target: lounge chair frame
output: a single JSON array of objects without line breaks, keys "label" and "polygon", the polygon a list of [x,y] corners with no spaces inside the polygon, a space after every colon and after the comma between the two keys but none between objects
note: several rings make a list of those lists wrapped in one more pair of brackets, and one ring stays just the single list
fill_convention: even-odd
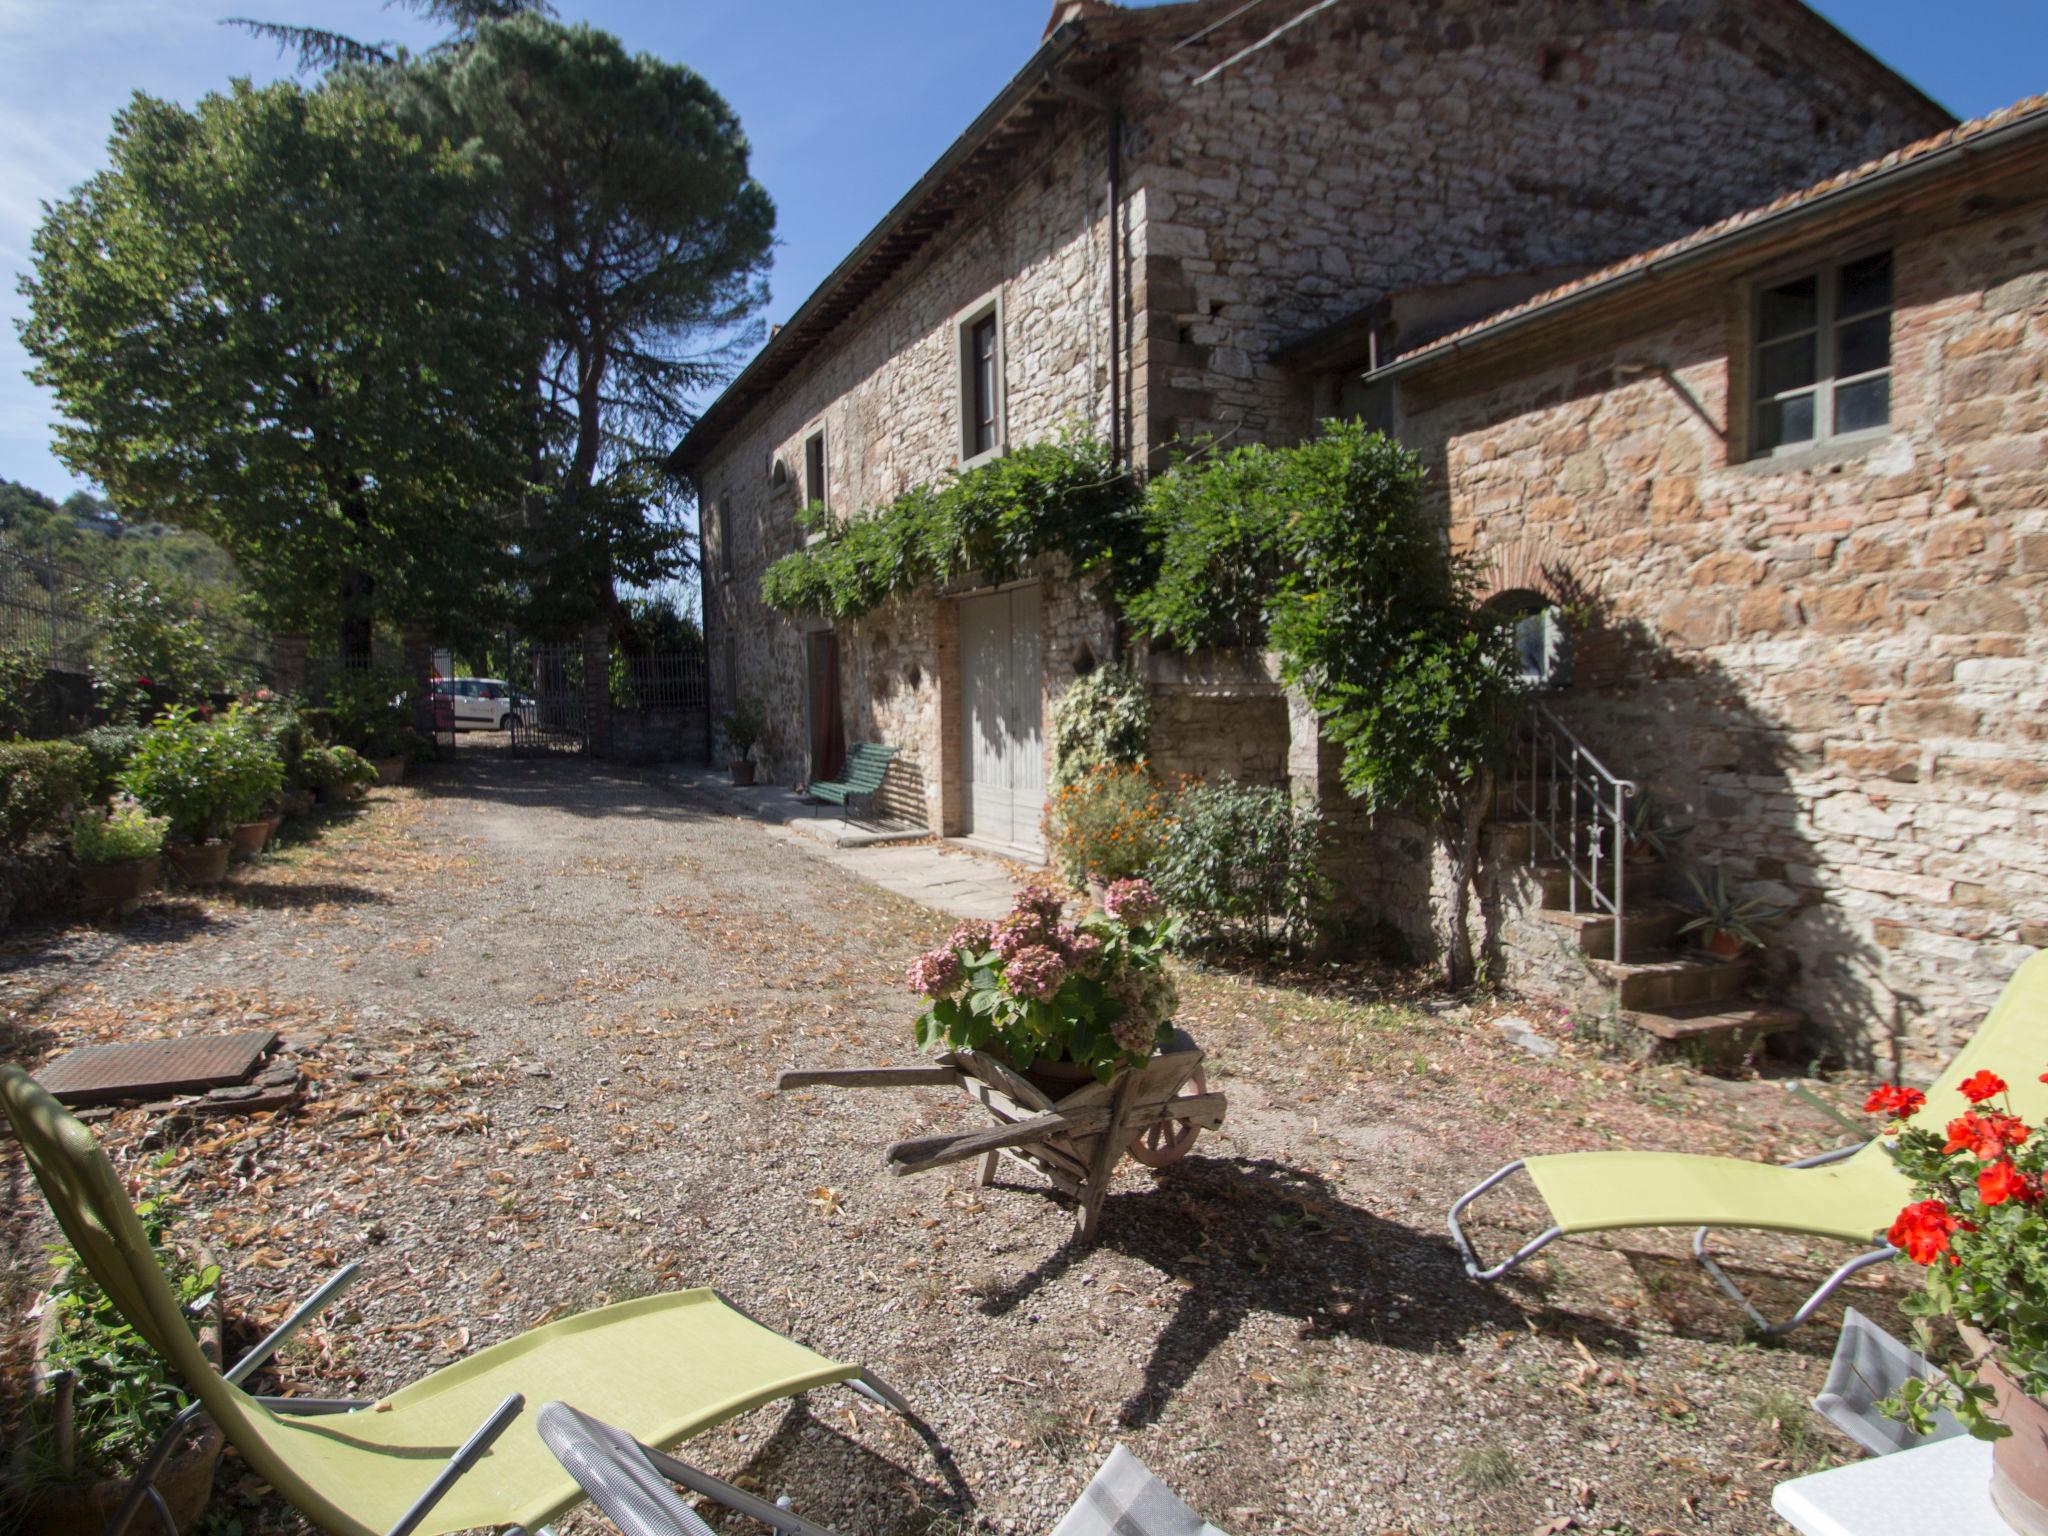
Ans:
[{"label": "lounge chair frame", "polygon": [[[1892,1258],[1899,1251],[1888,1243],[1860,1254],[1834,1269],[1790,1317],[1780,1323],[1769,1320],[1714,1259],[1706,1244],[1712,1227],[1703,1226],[1694,1231],[1691,1254],[1717,1288],[1745,1313],[1759,1333],[1778,1337],[1806,1322],[1848,1279],[1864,1269]],[[1524,1160],[1516,1158],[1458,1197],[1449,1210],[1448,1228],[1469,1276],[1477,1282],[1491,1284],[1567,1233],[1561,1225],[1552,1224],[1504,1260],[1490,1267],[1484,1266],[1459,1218],[1477,1199],[1525,1167]],[[1789,1168],[1815,1167],[1841,1161],[1858,1153],[1867,1143],[1859,1143],[1783,1164]]]}]

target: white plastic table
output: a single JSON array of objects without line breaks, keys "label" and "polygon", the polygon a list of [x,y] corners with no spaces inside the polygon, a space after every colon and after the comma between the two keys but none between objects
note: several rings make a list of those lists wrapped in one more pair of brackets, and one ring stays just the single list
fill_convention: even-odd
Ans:
[{"label": "white plastic table", "polygon": [[2012,1529],[1994,1510],[1989,1496],[1992,1444],[1964,1435],[1781,1483],[1773,1490],[1772,1509],[1804,1536],[1924,1536],[1937,1529],[1945,1536],[2012,1536]]}]

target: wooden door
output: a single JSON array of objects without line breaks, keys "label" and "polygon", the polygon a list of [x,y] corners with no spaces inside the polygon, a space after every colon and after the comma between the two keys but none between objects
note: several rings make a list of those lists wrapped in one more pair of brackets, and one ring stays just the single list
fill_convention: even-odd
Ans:
[{"label": "wooden door", "polygon": [[845,759],[845,733],[839,670],[839,651],[836,631],[819,631],[806,635],[808,755],[808,779],[827,782],[838,775]]},{"label": "wooden door", "polygon": [[1041,849],[1040,822],[1044,806],[1040,592],[1035,584],[983,597],[962,599],[960,616],[965,829],[968,836],[1034,853]]}]

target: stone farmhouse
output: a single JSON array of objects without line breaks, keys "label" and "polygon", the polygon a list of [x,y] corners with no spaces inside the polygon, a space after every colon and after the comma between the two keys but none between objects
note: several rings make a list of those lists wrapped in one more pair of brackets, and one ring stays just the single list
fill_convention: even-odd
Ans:
[{"label": "stone farmhouse", "polygon": [[[1940,1029],[2003,979],[2037,898],[1951,857],[1973,809],[1950,774],[1978,774],[1987,832],[2026,839],[2026,635],[1935,647],[1939,625],[2037,617],[2001,575],[2019,568],[2020,514],[1952,500],[1994,472],[1938,468],[1932,455],[2038,462],[2038,299],[2006,291],[1997,322],[1961,308],[2042,262],[1999,207],[1972,202],[1978,137],[1795,0],[1528,1],[1204,0],[1139,8],[1067,0],[1019,74],[771,339],[673,453],[703,509],[705,611],[715,710],[747,698],[766,710],[762,770],[790,785],[829,773],[849,740],[898,745],[882,805],[916,824],[1028,856],[1039,851],[1047,709],[1074,677],[1126,650],[1117,622],[1050,559],[1028,582],[918,594],[850,624],[792,623],[760,603],[760,573],[806,538],[796,514],[817,502],[841,518],[1073,423],[1106,439],[1136,468],[1157,468],[1179,438],[1297,441],[1324,415],[1365,415],[1428,454],[1454,533],[1497,559],[1503,595],[1579,630],[1552,713],[1614,766],[1698,819],[1686,851],[1797,904],[1800,949],[1841,936],[1841,959],[1778,978],[1811,1016],[1867,1043]],[[1287,783],[1326,806],[1340,837],[1337,871],[1354,918],[1430,942],[1435,866],[1424,829],[1365,824],[1332,783],[1332,756],[1255,663],[1152,654],[1156,761],[1165,769]],[[1629,1008],[1753,1030],[1793,1020],[1731,1002],[1747,983],[1611,959],[1617,936],[1642,950],[1667,918],[1646,905],[1608,927],[1543,908],[1559,882],[1503,843],[1488,928],[1504,970],[1565,989],[1589,979]],[[1847,328],[1814,321],[1815,379],[1771,353],[1771,412],[1750,409],[1758,311],[1790,327],[1809,278],[1813,310],[1852,298],[1924,332],[1893,331],[1886,367],[1837,378]],[[1948,236],[1911,247],[1870,224],[1849,250],[1799,245],[1909,162],[1981,251],[1967,274]],[[1998,325],[2033,338],[1921,379],[1911,358]],[[1967,717],[2003,688],[2009,745],[1971,745]],[[1768,238],[1796,296],[1764,306],[1753,238]],[[1865,554],[1860,510],[1881,496],[1898,526]],[[1915,542],[1954,523],[1952,568],[1931,569]],[[2011,392],[2011,418],[1963,409],[1956,390]],[[1885,428],[1924,401],[1931,414],[1910,437]],[[1843,690],[1838,708],[1801,691],[1824,681]]]}]

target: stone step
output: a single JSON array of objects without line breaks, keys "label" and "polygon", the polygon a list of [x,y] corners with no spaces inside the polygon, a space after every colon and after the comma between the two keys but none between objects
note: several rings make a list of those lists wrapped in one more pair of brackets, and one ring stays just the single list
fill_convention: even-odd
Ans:
[{"label": "stone step", "polygon": [[1753,1061],[1768,1036],[1795,1031],[1805,1023],[1805,1016],[1797,1010],[1779,1005],[1731,1006],[1724,1003],[1699,1003],[1658,1010],[1623,1011],[1621,1020],[1641,1033],[1640,1054],[1646,1059],[1681,1059],[1708,1070],[1740,1068]]},{"label": "stone step", "polygon": [[[1541,889],[1541,903],[1544,908],[1567,909],[1571,906],[1569,870],[1561,859],[1546,859],[1529,866]],[[1625,892],[1637,892],[1646,900],[1653,900],[1661,883],[1662,862],[1654,858],[1629,858],[1625,872]],[[1607,886],[1611,865],[1603,858],[1601,872],[1602,887]],[[1582,886],[1581,904],[1587,899]]]},{"label": "stone step", "polygon": [[[1624,919],[1625,953],[1629,957],[1670,950],[1678,928],[1687,916],[1681,909],[1659,900],[1648,900],[1639,907],[1631,906]],[[1531,914],[1537,919],[1570,932],[1580,952],[1588,957],[1611,960],[1614,955],[1614,921],[1611,916],[1543,907]]]},{"label": "stone step", "polygon": [[1689,1005],[1730,1002],[1741,998],[1750,969],[1749,958],[1724,960],[1702,954],[1667,950],[1650,952],[1623,962],[1595,959],[1587,963],[1615,987],[1622,1010],[1642,1010],[1666,1012]]}]

